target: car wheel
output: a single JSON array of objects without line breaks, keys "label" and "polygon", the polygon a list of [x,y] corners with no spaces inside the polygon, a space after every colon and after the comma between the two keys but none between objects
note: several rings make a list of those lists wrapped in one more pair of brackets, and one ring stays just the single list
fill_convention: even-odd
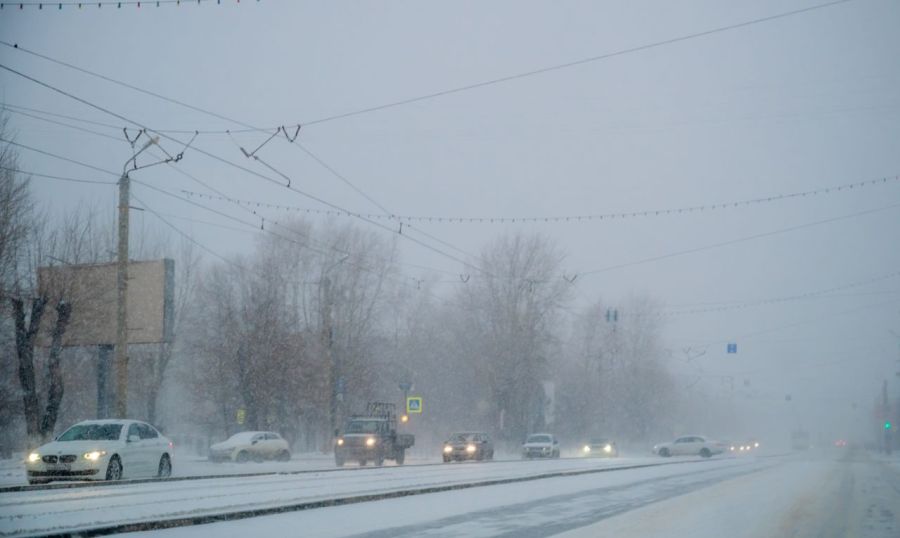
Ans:
[{"label": "car wheel", "polygon": [[670,452],[668,448],[661,448],[658,453],[661,457],[670,457]]},{"label": "car wheel", "polygon": [[117,481],[121,479],[123,474],[123,469],[122,465],[118,456],[114,455],[111,458],[108,464],[105,479],[109,481]]},{"label": "car wheel", "polygon": [[403,465],[405,460],[405,450],[399,450],[397,454],[396,453],[395,461],[397,465]]},{"label": "car wheel", "polygon": [[708,448],[704,448],[700,451],[699,455],[704,458],[708,458],[712,456],[711,452]]},{"label": "car wheel", "polygon": [[28,481],[30,485],[42,485],[47,484],[51,481],[50,480],[42,479],[29,479]]},{"label": "car wheel", "polygon": [[374,462],[375,466],[379,467],[383,466],[384,460],[384,456],[381,454],[379,454],[375,457]]},{"label": "car wheel", "polygon": [[343,467],[345,463],[345,460],[341,457],[336,456],[335,458],[335,462],[337,467]]},{"label": "car wheel", "polygon": [[237,455],[235,459],[237,463],[244,463],[248,462],[250,458],[249,454],[245,451],[240,451]]},{"label": "car wheel", "polygon": [[157,477],[162,478],[170,477],[172,470],[171,462],[170,458],[168,454],[164,454],[161,458],[159,463]]},{"label": "car wheel", "polygon": [[277,460],[283,462],[288,461],[291,459],[291,455],[289,451],[287,450],[282,450],[282,451],[278,453]]},{"label": "car wheel", "polygon": [[445,456],[444,458],[443,456],[443,461],[444,463],[448,463],[452,460],[450,458]]}]

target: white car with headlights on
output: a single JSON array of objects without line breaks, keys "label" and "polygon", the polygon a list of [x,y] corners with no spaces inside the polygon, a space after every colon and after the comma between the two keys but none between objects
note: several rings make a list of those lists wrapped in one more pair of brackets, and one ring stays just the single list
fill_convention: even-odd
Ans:
[{"label": "white car with headlights on", "polygon": [[172,470],[172,442],[160,434],[152,425],[132,420],[93,420],[77,423],[56,437],[54,441],[43,445],[28,454],[25,462],[28,481],[33,485],[57,480],[118,480],[124,478],[153,477],[169,477]]},{"label": "white car with headlights on", "polygon": [[653,452],[659,456],[666,457],[680,455],[698,455],[705,458],[725,452],[726,445],[720,442],[711,440],[705,437],[693,435],[695,436],[683,436],[676,439],[674,441],[660,444],[653,447]]},{"label": "white car with headlights on", "polygon": [[238,433],[224,441],[210,446],[208,457],[212,462],[231,461],[242,463],[252,460],[256,461],[269,460],[288,461],[291,457],[288,442],[278,434],[273,432],[250,431]]}]

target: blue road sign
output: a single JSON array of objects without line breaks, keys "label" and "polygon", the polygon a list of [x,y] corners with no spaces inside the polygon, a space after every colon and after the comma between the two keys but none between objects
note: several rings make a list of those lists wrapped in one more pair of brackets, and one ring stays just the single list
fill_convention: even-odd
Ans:
[{"label": "blue road sign", "polygon": [[737,344],[735,343],[731,343],[727,344],[727,353],[732,354],[738,353],[737,352]]}]

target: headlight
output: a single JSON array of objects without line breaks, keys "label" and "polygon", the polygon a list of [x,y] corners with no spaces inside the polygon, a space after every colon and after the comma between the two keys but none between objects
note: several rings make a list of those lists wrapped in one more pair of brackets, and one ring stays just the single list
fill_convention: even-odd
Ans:
[{"label": "headlight", "polygon": [[344,439],[340,438],[337,441],[337,445],[340,446],[342,446],[344,443]]},{"label": "headlight", "polygon": [[474,453],[476,451],[476,447],[474,444],[470,444],[466,446],[466,452],[470,453]]},{"label": "headlight", "polygon": [[445,445],[443,449],[444,453],[449,453],[453,451],[452,446],[448,445]]},{"label": "headlight", "polygon": [[732,445],[730,448],[731,451],[734,451],[735,449],[734,445],[733,447]]},{"label": "headlight", "polygon": [[755,448],[758,448],[759,447],[759,443],[757,442],[755,442],[754,445]]},{"label": "headlight", "polygon": [[366,446],[371,447],[375,445],[376,441],[377,440],[373,437],[370,437],[366,439]]},{"label": "headlight", "polygon": [[607,453],[611,453],[612,449],[612,446],[608,444],[604,446],[603,450]]},{"label": "headlight", "polygon": [[39,453],[33,452],[28,455],[27,461],[30,463],[35,463],[39,461],[40,461],[41,457]]},{"label": "headlight", "polygon": [[585,453],[589,453],[591,452],[591,448],[589,445],[585,445],[583,448],[583,450]]},{"label": "headlight", "polygon": [[83,457],[88,460],[92,461],[96,461],[97,460],[101,457],[105,455],[106,455],[106,451],[94,451],[83,454]]}]

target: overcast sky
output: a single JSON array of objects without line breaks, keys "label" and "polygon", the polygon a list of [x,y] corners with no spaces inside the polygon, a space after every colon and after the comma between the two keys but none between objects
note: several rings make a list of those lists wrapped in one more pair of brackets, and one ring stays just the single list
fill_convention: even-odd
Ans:
[{"label": "overcast sky", "polygon": [[[256,153],[265,165],[242,156],[270,136],[261,132],[200,134],[192,145],[269,177],[270,182],[188,149],[177,166],[136,171],[131,177],[178,195],[213,192],[178,170],[233,198],[310,209],[329,209],[300,191],[345,209],[366,213],[444,217],[550,217],[632,212],[743,201],[885,178],[884,184],[765,203],[662,216],[527,223],[411,222],[399,238],[396,222],[379,219],[407,262],[441,271],[402,266],[406,276],[441,280],[433,292],[446,296],[472,268],[461,266],[496,236],[518,230],[547,234],[568,255],[562,264],[582,307],[600,298],[615,306],[634,294],[651,296],[668,312],[734,304],[740,308],[666,316],[666,345],[686,387],[696,379],[710,391],[728,393],[759,416],[823,417],[817,410],[850,421],[868,417],[883,378],[900,383],[900,316],[900,4],[890,0],[857,0],[399,106],[305,126],[296,140],[344,177],[345,183],[281,136]],[[367,108],[617,52],[814,6],[815,0],[768,1],[362,2],[244,1],[201,4],[86,7],[9,6],[0,11],[0,40],[257,127],[303,124]],[[0,97],[17,111],[9,116],[18,142],[114,172],[110,175],[22,149],[21,168],[30,172],[113,182],[131,151],[120,130],[126,122],[4,71],[0,73]],[[139,93],[2,45],[0,63],[156,130],[222,131],[242,126]],[[242,225],[137,184],[133,195],[209,249],[224,256],[250,250],[261,219],[224,201],[192,200],[252,224]],[[114,208],[115,186],[74,183],[34,177],[36,199],[60,211],[88,203]],[[157,230],[162,224],[149,212],[134,212],[135,229]],[[97,131],[108,138],[27,117],[23,112]],[[257,211],[270,223],[296,214],[263,207]],[[800,300],[747,305],[835,288],[840,290]],[[633,263],[725,242],[731,244],[651,261]],[[183,148],[166,138],[162,146],[173,155]],[[684,363],[687,347],[707,354]],[[278,185],[287,181],[266,165],[291,178],[293,191]],[[738,354],[725,354],[727,342],[738,343]],[[810,225],[741,242],[737,239]],[[186,143],[190,134],[168,134]],[[198,221],[243,229],[237,232]],[[308,214],[316,223],[330,217]]]}]

